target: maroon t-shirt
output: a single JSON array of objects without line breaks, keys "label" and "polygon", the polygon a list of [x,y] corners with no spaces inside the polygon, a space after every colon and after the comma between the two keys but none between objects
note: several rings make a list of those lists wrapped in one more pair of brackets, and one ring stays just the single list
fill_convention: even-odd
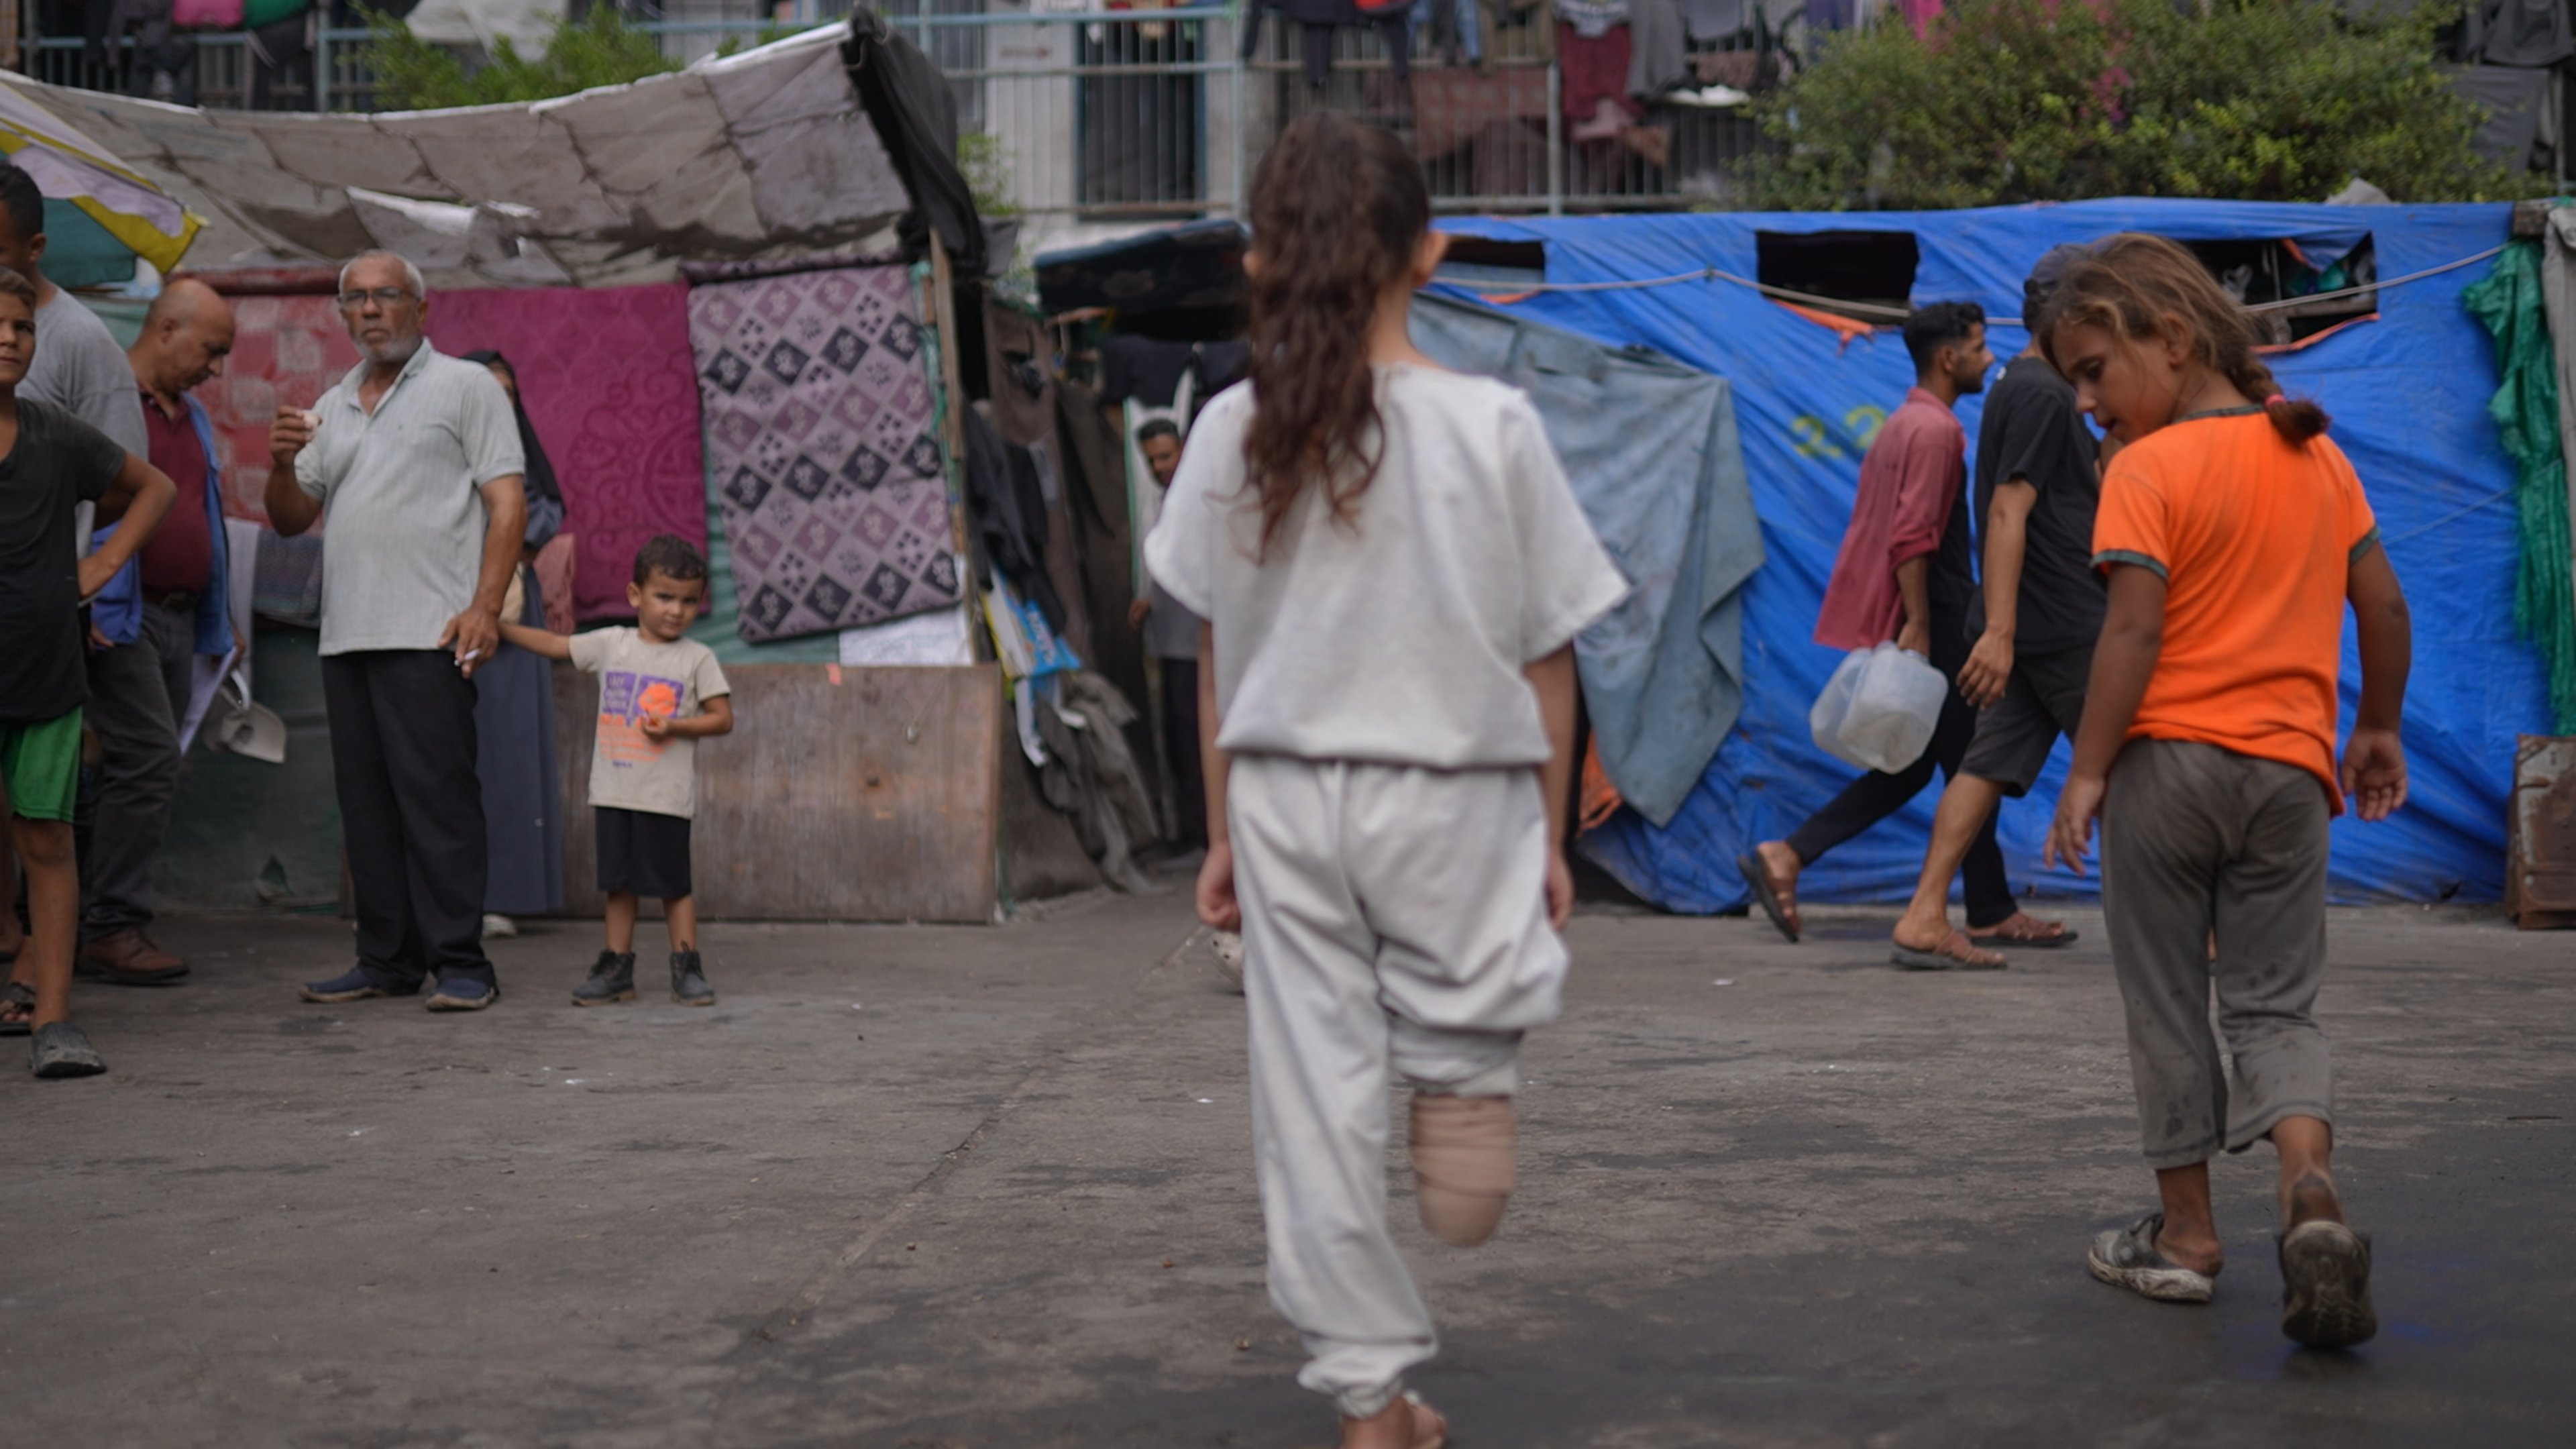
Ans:
[{"label": "maroon t-shirt", "polygon": [[191,417],[184,405],[175,420],[165,416],[149,391],[142,394],[142,408],[149,432],[150,462],[175,482],[177,498],[161,526],[140,552],[140,583],[145,590],[203,592],[211,580],[212,546],[204,500],[209,463]]}]

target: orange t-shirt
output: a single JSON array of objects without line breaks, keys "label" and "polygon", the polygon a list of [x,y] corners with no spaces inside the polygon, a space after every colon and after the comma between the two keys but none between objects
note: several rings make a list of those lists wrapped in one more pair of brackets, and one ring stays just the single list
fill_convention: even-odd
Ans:
[{"label": "orange t-shirt", "polygon": [[2344,809],[2335,767],[2338,674],[2350,565],[2377,544],[2377,529],[2360,481],[2340,448],[2324,437],[2294,447],[2258,412],[2200,418],[2167,426],[2117,454],[2105,474],[2093,541],[2095,568],[2127,563],[2154,569],[2167,583],[2161,653],[2128,736],[2199,742],[2308,769],[2324,783],[2336,814]]}]

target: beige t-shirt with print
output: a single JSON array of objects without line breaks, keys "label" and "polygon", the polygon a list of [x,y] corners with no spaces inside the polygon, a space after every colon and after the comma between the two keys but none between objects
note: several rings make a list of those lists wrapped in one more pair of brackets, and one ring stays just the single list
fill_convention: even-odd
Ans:
[{"label": "beige t-shirt with print", "polygon": [[674,737],[657,742],[645,735],[640,725],[646,714],[688,718],[703,712],[704,702],[731,693],[714,653],[705,644],[686,639],[664,644],[647,639],[634,627],[621,627],[579,633],[570,638],[570,658],[578,668],[600,675],[602,682],[588,798],[592,805],[692,818],[695,804],[694,738]]}]

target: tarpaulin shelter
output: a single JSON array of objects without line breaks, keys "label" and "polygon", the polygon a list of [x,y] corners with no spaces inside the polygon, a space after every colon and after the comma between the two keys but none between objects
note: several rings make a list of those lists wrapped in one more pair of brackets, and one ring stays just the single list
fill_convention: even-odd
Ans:
[{"label": "tarpaulin shelter", "polygon": [[[1894,301],[1974,300],[1999,319],[2018,317],[2023,276],[2049,246],[2135,229],[2204,245],[2283,241],[2329,270],[2370,243],[2377,285],[2356,300],[2376,312],[2311,336],[2268,358],[2288,392],[2318,398],[2369,491],[2391,559],[2415,604],[2415,666],[2405,714],[2413,798],[2389,823],[2336,822],[2331,889],[2343,900],[2495,899],[2502,885],[2505,817],[2517,730],[2545,728],[2549,713],[2540,663],[2515,629],[2516,475],[2487,409],[2498,375],[2489,340],[2460,299],[2507,237],[2511,207],[2500,205],[2350,207],[2167,200],[2110,200],[1936,213],[1730,214],[1444,222],[1456,231],[1544,248],[1543,282],[1441,289],[1616,346],[1642,345],[1728,380],[1767,562],[1744,586],[1743,713],[1666,827],[1628,811],[1585,838],[1586,851],[1641,895],[1675,910],[1710,913],[1746,900],[1733,857],[1755,840],[1783,835],[1848,780],[1848,770],[1811,745],[1805,714],[1840,654],[1810,642],[1818,605],[1849,516],[1862,451],[1912,380],[1901,338],[1757,291],[1766,244],[1833,233],[1873,234],[1914,255]],[[1929,790],[1905,814],[1827,855],[1801,879],[1808,900],[1895,900],[1911,892],[1936,795]],[[2016,885],[2088,895],[2095,878],[2042,870],[2037,855],[2064,766],[2062,753],[2028,800],[2006,803],[2002,835]],[[2347,728],[2359,677],[2348,628],[2342,699]],[[1999,322],[1992,335],[1999,356],[2021,350],[2027,334]],[[1973,395],[1959,409],[1973,441],[1981,409]]]},{"label": "tarpaulin shelter", "polygon": [[856,243],[889,227],[913,202],[845,66],[846,23],[641,81],[533,103],[380,114],[214,111],[56,86],[0,73],[0,120],[24,111],[90,138],[151,186],[185,201],[209,222],[192,260],[202,266],[253,251],[332,262],[374,245],[405,252],[421,265],[433,286],[606,285],[675,280],[681,259],[737,260],[816,253]]}]

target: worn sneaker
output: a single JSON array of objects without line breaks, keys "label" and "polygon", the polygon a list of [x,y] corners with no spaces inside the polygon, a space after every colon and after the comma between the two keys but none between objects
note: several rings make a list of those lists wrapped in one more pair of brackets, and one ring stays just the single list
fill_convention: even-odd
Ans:
[{"label": "worn sneaker", "polygon": [[378,997],[416,994],[418,987],[398,988],[383,985],[360,965],[332,980],[306,984],[299,989],[299,995],[304,1001],[325,1004],[338,1004]]},{"label": "worn sneaker", "polygon": [[497,985],[469,978],[451,978],[440,982],[425,1004],[427,1010],[435,1012],[481,1011],[498,1001],[500,993]]},{"label": "worn sneaker", "polygon": [[35,1029],[31,1043],[30,1064],[34,1077],[48,1079],[80,1077],[101,1074],[107,1070],[107,1063],[78,1027],[67,1021],[57,1021]]},{"label": "worn sneaker", "polygon": [[636,994],[634,983],[634,955],[632,951],[620,953],[603,949],[589,976],[572,992],[572,1003],[578,1007],[604,1005],[633,999]]},{"label": "worn sneaker", "polygon": [[696,1006],[712,1006],[716,1001],[716,994],[704,976],[699,951],[674,951],[670,957],[671,987],[672,999],[681,1004]]},{"label": "worn sneaker", "polygon": [[2214,1278],[2168,1260],[2154,1245],[2165,1220],[2160,1212],[2147,1215],[2125,1230],[2108,1230],[2097,1236],[2090,1251],[2088,1267],[2095,1278],[2159,1301],[2182,1303],[2208,1303],[2214,1295]]},{"label": "worn sneaker", "polygon": [[2376,1335],[2377,1324],[2368,1289],[2372,1252],[2370,1238],[2339,1222],[2313,1219],[2277,1236],[2277,1248],[2284,1284],[2282,1330],[2288,1338],[2312,1349],[2339,1349],[2363,1343]]}]

